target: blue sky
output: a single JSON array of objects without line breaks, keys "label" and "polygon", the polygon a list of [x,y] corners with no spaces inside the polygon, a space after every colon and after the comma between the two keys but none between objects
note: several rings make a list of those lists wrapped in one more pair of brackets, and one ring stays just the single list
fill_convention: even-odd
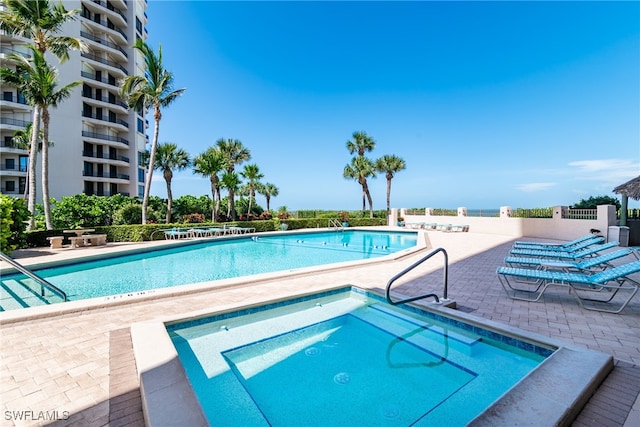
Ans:
[{"label": "blue sky", "polygon": [[[186,93],[163,112],[159,142],[174,142],[194,156],[205,151],[220,137],[238,139],[249,149],[266,182],[276,184],[280,194],[271,201],[271,208],[285,206],[289,209],[360,209],[361,186],[341,176],[351,157],[344,146],[354,131],[365,131],[376,140],[376,148],[368,155],[373,159],[392,153],[404,159],[408,167],[392,180],[391,207],[479,208],[518,207],[528,208],[573,204],[588,196],[613,195],[612,188],[640,174],[640,2],[233,2],[148,0],[148,43],[155,49],[162,43],[165,67],[174,73],[176,88],[186,87]],[[174,196],[211,194],[208,180],[189,171],[176,174],[173,183]],[[386,208],[386,179],[381,174],[369,182],[375,210]],[[151,194],[167,196],[161,173],[155,172]],[[265,206],[264,198],[258,195],[258,203]]]}]

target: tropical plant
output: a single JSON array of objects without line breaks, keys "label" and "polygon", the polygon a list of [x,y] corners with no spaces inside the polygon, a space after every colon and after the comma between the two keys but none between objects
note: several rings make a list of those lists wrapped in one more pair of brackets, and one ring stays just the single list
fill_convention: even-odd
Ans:
[{"label": "tropical plant", "polygon": [[26,246],[25,222],[30,215],[24,200],[0,194],[0,251],[10,255],[11,251]]},{"label": "tropical plant", "polygon": [[373,213],[372,198],[369,191],[367,178],[371,177],[375,177],[376,169],[373,161],[365,157],[353,157],[351,163],[344,167],[343,176],[346,179],[354,179],[362,186],[362,211],[366,211],[366,199],[369,203],[370,218],[373,218]]},{"label": "tropical plant", "polygon": [[[33,131],[33,124],[29,123],[25,128],[17,130],[14,133],[11,140],[11,146],[16,148],[25,150],[30,152],[31,138]],[[26,200],[28,196],[29,192],[29,188],[28,184],[30,180],[29,174],[31,169],[29,166],[27,169],[27,180],[26,178],[27,185],[25,185],[24,194],[24,199]],[[38,143],[38,151],[40,151],[42,147],[42,141],[43,133],[41,128],[37,139]],[[49,147],[55,146],[53,142],[49,141],[48,143]]]},{"label": "tropical plant", "polygon": [[[235,166],[251,159],[251,155],[249,150],[245,148],[241,141],[221,138],[216,141],[217,147],[222,154],[225,164],[229,182],[225,183],[225,187],[228,191],[228,196],[229,200],[228,205],[228,211],[227,215],[233,220],[236,220],[236,212],[234,206],[234,200],[235,192],[238,191],[240,184],[239,176],[232,177],[235,173]],[[236,180],[239,185],[233,185]]]},{"label": "tropical plant", "polygon": [[[71,95],[71,90],[82,82],[76,81],[57,89],[57,70],[48,65],[43,54],[34,47],[30,46],[32,54],[32,60],[20,55],[14,54],[8,55],[8,61],[15,65],[15,70],[4,68],[0,70],[0,80],[4,83],[18,88],[29,104],[34,107],[34,118],[32,128],[31,146],[29,160],[29,209],[33,214],[35,206],[35,168],[36,154],[38,147],[37,141],[40,134],[39,123],[42,118],[42,194],[45,217],[46,229],[53,229],[52,225],[48,181],[48,138],[50,121],[49,106],[56,107],[65,99]],[[31,221],[28,228],[33,228],[33,221]]]},{"label": "tropical plant", "polygon": [[221,187],[226,188],[228,193],[228,204],[227,217],[234,221],[237,219],[235,207],[235,200],[233,196],[235,193],[239,191],[242,182],[239,175],[235,172],[227,172],[229,171],[223,173],[220,184],[221,184]]},{"label": "tropical plant", "polygon": [[158,144],[157,149],[155,163],[155,169],[161,170],[167,186],[167,204],[166,223],[171,223],[172,205],[172,199],[173,201],[171,185],[174,170],[178,171],[186,169],[190,164],[189,154],[184,150],[179,148],[176,144],[167,142]]},{"label": "tropical plant", "polygon": [[[162,45],[159,46],[157,56],[153,51],[143,40],[137,39],[133,47],[142,53],[145,64],[144,76],[136,75],[128,76],[123,82],[120,89],[122,98],[126,100],[129,106],[140,113],[146,112],[149,108],[153,108],[154,130],[149,157],[149,165],[155,165],[155,160],[158,142],[160,123],[162,116],[161,109],[167,107],[177,99],[186,89],[184,88],[174,90],[174,79],[173,74],[164,68],[162,60]],[[143,196],[141,224],[147,224],[147,208],[149,204],[150,189],[154,168],[148,166]]]},{"label": "tropical plant", "polygon": [[4,0],[3,4],[6,9],[0,12],[0,29],[14,36],[30,39],[35,47],[40,53],[51,52],[63,62],[69,58],[69,49],[84,49],[83,43],[75,37],[55,35],[60,32],[65,24],[75,19],[80,10],[66,10],[62,2],[53,4],[46,0]]},{"label": "tropical plant", "polygon": [[255,198],[256,187],[259,183],[259,180],[264,177],[264,174],[260,173],[259,168],[257,164],[249,164],[244,166],[244,170],[241,172],[241,176],[247,180],[248,189],[249,203],[247,211],[249,215],[251,212],[252,202]]},{"label": "tropical plant", "polygon": [[368,187],[367,178],[371,177],[375,179],[376,173],[375,163],[363,155],[368,152],[372,151],[375,146],[375,140],[363,131],[355,131],[352,136],[352,140],[347,141],[346,146],[350,154],[358,153],[352,159],[351,164],[346,165],[343,173],[343,177],[349,179],[355,179],[362,187],[362,211],[366,211],[366,201],[369,202],[370,217],[373,218],[373,213],[372,198]]},{"label": "tropical plant", "polygon": [[186,215],[194,213],[198,213],[204,215],[208,215],[211,213],[212,199],[207,195],[203,195],[197,198],[191,195],[183,195],[174,200],[173,204],[174,216],[181,218]]},{"label": "tropical plant", "polygon": [[275,185],[271,183],[266,183],[262,184],[258,184],[256,187],[256,191],[260,194],[264,196],[266,200],[266,210],[270,212],[270,203],[271,197],[277,197],[279,193],[279,189]]},{"label": "tropical plant", "polygon": [[370,152],[374,149],[376,144],[374,139],[367,134],[366,132],[362,131],[355,131],[352,136],[352,140],[347,141],[346,146],[350,154],[358,153],[357,154],[358,157],[363,157],[366,152]]},{"label": "tropical plant", "polygon": [[[31,47],[41,54],[44,62],[44,55],[48,50],[63,62],[69,58],[69,50],[85,48],[83,44],[78,38],[57,35],[66,23],[75,19],[80,10],[67,10],[62,3],[52,4],[47,0],[3,0],[4,10],[0,11],[0,29],[13,36],[30,39],[33,43]],[[40,133],[40,116],[44,112],[33,104],[33,122],[31,142],[29,156],[28,187],[29,191],[28,208],[31,215],[27,229],[33,229],[36,210],[36,179],[35,175],[37,156],[37,146],[36,142]],[[43,166],[42,175],[47,182],[43,182],[43,201],[47,228],[50,224],[50,208],[48,194],[48,165],[44,165],[45,160],[49,161],[47,155],[43,150]],[[23,94],[28,95],[24,87],[19,87]]]},{"label": "tropical plant", "polygon": [[194,173],[209,177],[210,181],[212,198],[213,201],[211,210],[212,214],[212,221],[216,221],[219,212],[221,200],[220,187],[220,180],[219,173],[226,169],[226,164],[223,155],[217,147],[210,147],[203,153],[197,156],[196,157],[193,162],[194,168]]},{"label": "tropical plant", "polygon": [[598,205],[615,205],[618,211],[621,207],[621,202],[617,199],[613,197],[604,195],[606,196],[596,196],[598,197],[591,196],[587,199],[580,199],[582,200],[571,207],[574,209],[596,209]]},{"label": "tropical plant", "polygon": [[385,173],[387,182],[386,195],[386,201],[387,217],[390,213],[390,204],[391,184],[392,180],[396,173],[405,169],[406,165],[405,161],[399,157],[394,155],[384,155],[376,161],[375,166],[378,172]]}]

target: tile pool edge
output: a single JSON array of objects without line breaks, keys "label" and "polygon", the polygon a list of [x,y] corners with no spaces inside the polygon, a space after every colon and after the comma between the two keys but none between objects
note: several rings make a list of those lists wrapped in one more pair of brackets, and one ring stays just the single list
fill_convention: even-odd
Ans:
[{"label": "tile pool edge", "polygon": [[[0,326],[18,322],[71,314],[95,309],[99,309],[138,303],[151,300],[181,296],[190,295],[238,286],[253,285],[261,282],[328,272],[344,269],[357,268],[371,264],[401,260],[409,256],[431,249],[427,233],[418,231],[401,231],[405,233],[418,234],[417,246],[379,257],[353,261],[349,261],[250,275],[148,290],[65,302],[47,305],[0,312]],[[34,262],[24,264],[30,269],[38,269],[96,260],[106,258],[146,252],[151,249],[147,247],[125,248],[120,251],[89,255],[72,259],[38,263]],[[185,246],[202,243],[203,241],[240,239],[248,236],[241,235],[218,238],[195,239],[187,241],[167,241],[153,246],[152,250],[160,250],[177,246]],[[291,232],[264,232],[269,235],[304,233],[326,233],[327,229],[302,229]],[[13,268],[1,268],[0,274],[4,274]],[[372,231],[367,228],[354,228],[355,231]]]},{"label": "tile pool edge", "polygon": [[[420,309],[474,324],[493,331],[544,346],[558,348],[555,352],[544,361],[538,367],[509,390],[486,410],[471,421],[470,425],[476,426],[547,425],[570,425],[599,385],[614,367],[612,356],[599,352],[578,347],[544,336],[483,319],[476,316],[433,304],[428,306],[418,305]],[[177,352],[169,337],[166,325],[204,317],[205,313],[201,311],[131,325],[131,337],[139,378],[146,425],[209,425],[205,422],[193,424],[194,406],[202,413],[199,403],[190,385],[183,367],[179,362]],[[320,293],[316,291],[298,293],[274,299],[267,298],[247,304],[232,304],[207,312],[211,316],[299,298]],[[176,392],[181,405],[168,414],[166,408],[176,400]],[[329,292],[351,287],[349,284],[324,289]],[[186,383],[189,390],[184,389]]]}]

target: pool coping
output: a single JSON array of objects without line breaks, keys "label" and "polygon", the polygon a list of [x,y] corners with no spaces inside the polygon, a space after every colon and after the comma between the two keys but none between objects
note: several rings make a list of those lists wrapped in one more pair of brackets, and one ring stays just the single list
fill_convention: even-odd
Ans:
[{"label": "pool coping", "polygon": [[[472,420],[468,425],[472,426],[555,425],[559,426],[568,425],[574,420],[593,393],[614,367],[613,356],[603,353],[576,347],[549,337],[526,331],[482,318],[434,303],[411,304],[419,308],[492,331],[543,346],[558,348],[542,364],[505,393],[487,409]],[[250,309],[259,306],[314,295],[316,291],[295,293],[286,297],[266,299],[250,304],[242,305],[234,304],[214,310],[200,310],[166,318],[131,324],[131,333],[134,355],[139,376],[143,411],[147,425],[209,425],[187,377],[176,350],[167,332],[166,325],[239,310]],[[351,286],[343,284],[325,289],[326,292]],[[382,295],[379,290],[365,290]]]},{"label": "pool coping", "polygon": [[[399,260],[431,248],[428,233],[418,230],[376,230],[379,231],[405,233],[417,233],[418,237],[416,246],[383,256],[375,258],[343,262],[244,276],[142,291],[65,302],[0,312],[0,325],[69,314],[121,305],[194,294],[261,282],[307,275],[317,273],[360,267],[365,265]],[[250,236],[246,235],[232,235],[184,240],[168,240],[151,247],[140,246],[115,252],[83,255],[74,258],[25,264],[28,269],[39,269],[129,255],[181,246],[188,246],[206,242],[243,239]],[[332,230],[315,228],[286,231],[261,232],[251,234],[251,236],[264,236],[291,235],[297,233],[320,233]],[[0,268],[0,275],[15,271],[12,267]],[[352,227],[348,230],[361,231],[372,231],[368,227]]]}]

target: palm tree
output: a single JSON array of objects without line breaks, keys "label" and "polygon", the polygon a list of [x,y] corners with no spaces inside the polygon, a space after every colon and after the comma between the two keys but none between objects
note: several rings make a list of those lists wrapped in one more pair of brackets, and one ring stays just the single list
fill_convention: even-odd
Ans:
[{"label": "palm tree", "polygon": [[236,220],[235,201],[233,195],[234,194],[239,191],[242,182],[238,173],[225,171],[222,176],[221,181],[221,186],[227,189],[228,193],[228,206],[227,217],[231,218],[234,222]]},{"label": "palm tree", "polygon": [[163,171],[163,176],[166,182],[167,190],[167,202],[166,223],[171,223],[172,203],[172,199],[171,183],[174,170],[178,171],[186,169],[190,164],[189,154],[184,150],[179,148],[176,144],[167,142],[158,144],[154,168]]},{"label": "palm tree", "polygon": [[405,169],[406,165],[405,161],[401,158],[397,156],[393,155],[384,155],[376,161],[375,166],[378,172],[386,174],[387,184],[386,199],[387,213],[387,217],[390,213],[390,204],[391,182],[395,174],[396,173]]},{"label": "palm tree", "polygon": [[[222,154],[226,164],[226,172],[229,174],[233,174],[235,170],[235,166],[251,159],[250,151],[243,146],[242,142],[236,139],[234,140],[221,138],[216,141],[217,147]],[[237,188],[233,186],[227,187],[229,200],[228,204],[229,208],[229,214],[232,220],[236,220],[236,216],[234,199]]]},{"label": "palm tree", "polygon": [[220,191],[220,179],[218,174],[227,168],[222,154],[217,147],[211,147],[203,153],[197,156],[196,157],[193,162],[194,168],[194,173],[196,173],[210,178],[213,203],[212,214],[212,221],[216,222],[217,214],[219,211],[221,198]]},{"label": "palm tree", "polygon": [[374,139],[368,135],[363,131],[355,131],[352,136],[353,140],[347,141],[346,146],[350,154],[357,153],[357,157],[363,157],[366,152],[372,151],[376,144]]},{"label": "palm tree", "polygon": [[16,66],[15,70],[4,68],[0,70],[0,81],[11,86],[17,87],[24,96],[28,103],[34,107],[34,113],[29,160],[29,198],[28,207],[32,215],[30,219],[28,228],[32,229],[35,225],[33,215],[35,211],[36,190],[35,181],[35,168],[38,146],[38,138],[40,131],[39,124],[42,119],[42,180],[43,200],[46,228],[49,230],[53,228],[51,218],[48,178],[48,138],[50,121],[49,106],[56,107],[71,95],[71,90],[82,83],[78,81],[70,83],[58,89],[57,84],[58,71],[48,65],[42,52],[30,45],[32,53],[32,60],[16,54],[10,54],[7,59]]},{"label": "palm tree", "polygon": [[[61,30],[64,24],[74,19],[79,10],[73,10],[67,11],[61,2],[54,6],[47,0],[4,0],[3,4],[7,10],[0,11],[0,29],[13,36],[26,38],[32,40],[34,49],[44,56],[45,52],[50,51],[63,62],[69,58],[69,49],[83,49],[84,45],[79,39],[67,36],[60,36],[54,35]],[[32,214],[27,229],[33,229],[35,225],[36,182],[35,173],[37,157],[36,144],[42,112],[39,108],[34,107],[33,114],[32,142],[29,159],[28,185],[29,190],[28,210]],[[48,184],[48,167],[43,166],[43,176],[47,183],[43,183],[43,201],[45,208],[45,217],[50,214],[48,195],[48,188],[44,189]],[[43,161],[48,153],[43,152]],[[50,221],[46,221],[49,226]]]},{"label": "palm tree", "polygon": [[252,214],[251,213],[252,202],[255,197],[255,191],[260,179],[265,175],[259,172],[259,168],[257,164],[250,164],[244,166],[243,172],[241,172],[241,176],[247,180],[248,189],[249,195],[248,193],[249,198],[248,215]]},{"label": "palm tree", "polygon": [[[16,130],[13,135],[11,141],[12,146],[16,148],[26,150],[30,152],[31,138],[33,130],[33,124],[29,123],[24,129]],[[27,174],[27,184],[24,191],[23,198],[26,200],[29,193],[29,187],[28,183],[30,179],[29,176],[29,172],[31,168],[29,167]],[[40,151],[42,146],[43,133],[41,128],[38,136],[38,151]],[[55,144],[50,140],[48,146],[52,147]]]},{"label": "palm tree", "polygon": [[366,209],[366,199],[369,202],[370,218],[373,218],[373,214],[372,199],[368,188],[367,177],[375,177],[376,170],[374,162],[367,158],[358,156],[353,158],[350,164],[344,167],[343,177],[347,179],[355,179],[362,187],[362,195],[363,193],[362,207],[363,213]]},{"label": "palm tree", "polygon": [[63,62],[69,58],[69,49],[81,49],[85,46],[78,38],[54,35],[62,30],[64,24],[75,19],[80,10],[66,10],[62,2],[53,5],[47,0],[4,0],[5,11],[0,12],[0,29],[14,36],[26,38],[32,40],[34,46],[40,53],[51,52]]},{"label": "palm tree", "polygon": [[352,136],[352,140],[347,141],[346,146],[350,154],[358,153],[352,158],[352,162],[345,167],[343,175],[346,178],[351,178],[356,180],[362,187],[363,192],[362,207],[363,213],[366,209],[366,199],[369,203],[370,217],[373,218],[372,198],[368,189],[367,177],[375,178],[376,174],[375,164],[371,160],[364,157],[364,153],[372,151],[375,146],[375,140],[363,131],[355,131]]},{"label": "palm tree", "polygon": [[266,200],[266,210],[270,212],[270,201],[271,197],[277,197],[279,193],[279,189],[273,184],[269,183],[263,183],[265,184],[260,184],[256,186],[256,191],[264,196]]},{"label": "palm tree", "polygon": [[[155,165],[155,159],[158,141],[160,122],[162,118],[161,108],[167,107],[173,102],[184,92],[185,88],[174,90],[173,85],[174,81],[173,74],[165,69],[162,62],[162,46],[159,46],[157,56],[146,43],[137,38],[134,48],[140,51],[145,61],[145,69],[144,76],[134,75],[127,77],[121,85],[121,95],[127,102],[130,107],[141,113],[152,107],[154,120],[154,133],[149,158],[149,165]],[[151,182],[154,168],[148,166],[145,181],[142,210],[142,224],[146,224],[146,212],[149,200]]]}]

